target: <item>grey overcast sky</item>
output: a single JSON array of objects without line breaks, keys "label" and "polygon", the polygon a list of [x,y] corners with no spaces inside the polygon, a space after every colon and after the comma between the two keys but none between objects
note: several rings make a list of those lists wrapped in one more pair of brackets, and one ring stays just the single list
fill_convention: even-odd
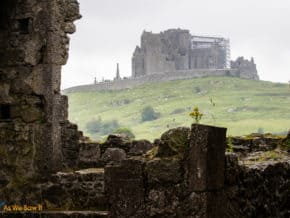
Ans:
[{"label": "grey overcast sky", "polygon": [[140,37],[143,30],[155,32],[159,32],[171,28],[179,28],[188,29],[193,34],[220,36],[229,38],[231,43],[231,58],[236,59],[239,55],[248,58],[254,57],[261,80],[288,82],[290,76],[290,0],[79,0],[82,19],[76,22],[77,30],[71,37],[69,61],[63,69],[62,78],[62,89],[77,85],[93,83],[94,77],[98,79],[112,79],[115,75],[117,61],[120,65],[121,76],[131,76],[131,57],[136,45],[140,45]]}]

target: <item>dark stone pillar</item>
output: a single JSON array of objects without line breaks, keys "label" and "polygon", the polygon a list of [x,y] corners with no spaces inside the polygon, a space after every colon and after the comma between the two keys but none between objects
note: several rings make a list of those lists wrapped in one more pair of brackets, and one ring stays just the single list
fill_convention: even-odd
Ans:
[{"label": "dark stone pillar", "polygon": [[190,144],[188,150],[185,154],[185,171],[186,195],[188,196],[182,204],[185,212],[184,216],[207,218],[217,218],[224,217],[225,212],[223,186],[224,188],[225,160],[226,136],[226,129],[217,127],[195,124],[193,124],[191,129],[190,140]]},{"label": "dark stone pillar", "polygon": [[121,164],[115,165],[110,165],[105,168],[105,189],[109,204],[110,217],[114,218],[117,217],[119,218],[126,217],[142,218],[146,217],[144,208],[145,206],[145,186],[143,180],[143,162],[138,160],[133,160],[129,159],[121,162]]},{"label": "dark stone pillar", "polygon": [[225,159],[226,137],[226,128],[223,128],[210,126],[195,124],[193,124],[191,130],[189,151],[187,155],[187,160],[188,186],[189,190],[194,191],[207,191],[218,190],[224,187],[224,167]]}]

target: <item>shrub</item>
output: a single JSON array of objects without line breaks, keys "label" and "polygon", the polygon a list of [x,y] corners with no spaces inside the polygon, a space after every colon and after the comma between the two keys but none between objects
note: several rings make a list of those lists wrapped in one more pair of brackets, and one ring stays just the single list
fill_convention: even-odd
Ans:
[{"label": "shrub", "polygon": [[264,134],[264,129],[260,127],[259,129],[258,127],[257,133],[262,134]]},{"label": "shrub", "polygon": [[88,132],[92,134],[99,133],[103,135],[105,135],[111,133],[116,129],[120,127],[120,126],[117,120],[115,120],[107,121],[103,122],[100,117],[96,120],[89,121],[86,125],[86,128]]},{"label": "shrub", "polygon": [[160,117],[160,113],[155,112],[152,106],[148,106],[144,107],[141,114],[141,118],[143,122],[146,121],[150,121],[158,119]]},{"label": "shrub", "polygon": [[103,133],[104,135],[112,133],[115,129],[119,128],[120,126],[117,120],[110,120],[112,121],[107,121],[103,123],[102,129],[101,133],[102,131],[102,135]]},{"label": "shrub", "polygon": [[200,93],[201,92],[201,88],[199,87],[194,87],[194,92],[196,93]]},{"label": "shrub", "polygon": [[134,139],[135,137],[135,136],[132,131],[128,128],[124,127],[121,127],[117,129],[112,133],[120,134],[125,136],[131,139]]},{"label": "shrub", "polygon": [[94,120],[90,121],[86,124],[86,128],[88,132],[92,134],[95,133],[101,132],[102,128],[102,121],[100,117],[97,120],[93,119]]}]

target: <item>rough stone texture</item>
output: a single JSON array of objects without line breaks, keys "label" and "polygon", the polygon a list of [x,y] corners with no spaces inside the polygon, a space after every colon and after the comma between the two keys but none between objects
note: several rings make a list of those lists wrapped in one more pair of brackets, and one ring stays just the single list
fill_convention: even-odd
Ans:
[{"label": "rough stone texture", "polygon": [[99,160],[100,162],[101,154],[100,149],[100,145],[99,143],[95,143],[91,142],[93,143],[81,143],[80,145],[79,160],[79,167],[83,168],[92,167],[100,167]]},{"label": "rough stone texture", "polygon": [[81,210],[85,208],[106,209],[107,202],[105,197],[104,188],[104,168],[91,168],[73,172],[64,173],[66,172],[60,172],[53,175],[50,181],[42,185],[41,186],[44,204],[43,207],[47,209],[54,210],[64,209],[69,210]]},{"label": "rough stone texture", "polygon": [[255,217],[259,218],[266,217],[285,218],[290,216],[289,202],[290,190],[290,162],[278,163],[262,168],[251,168],[238,165],[237,157],[231,155],[226,157],[226,177],[225,181],[226,185],[225,191],[226,203],[227,204],[225,209],[226,213],[225,217]]},{"label": "rough stone texture", "polygon": [[146,217],[144,208],[145,204],[145,190],[143,174],[143,169],[144,167],[142,161],[131,159],[133,160],[125,160],[120,163],[122,164],[106,166],[105,171],[105,188],[109,203],[110,207],[109,209],[110,213],[110,217],[132,217],[141,218]]},{"label": "rough stone texture", "polygon": [[107,148],[103,155],[102,156],[102,160],[106,162],[111,162],[109,161],[115,162],[119,162],[125,159],[126,159],[126,153],[123,149],[117,148]]},{"label": "rough stone texture", "polygon": [[182,181],[182,166],[179,159],[160,159],[156,158],[156,159],[151,160],[146,163],[146,171],[147,175],[148,183],[149,186],[153,186],[156,184],[158,184],[162,186],[166,184],[176,184]]},{"label": "rough stone texture", "polygon": [[131,147],[128,153],[129,156],[133,156],[146,154],[149,150],[153,148],[153,146],[151,142],[147,140],[133,140],[131,144]]},{"label": "rough stone texture", "polygon": [[183,156],[184,153],[186,148],[188,148],[189,144],[189,141],[190,129],[185,127],[179,127],[177,128],[168,130],[167,132],[163,133],[161,137],[161,141],[155,141],[158,145],[158,150],[156,156],[157,157],[163,157],[177,155],[179,154]]},{"label": "rough stone texture", "polygon": [[189,150],[186,159],[188,166],[186,170],[188,178],[188,184],[189,188],[193,191],[201,191],[216,190],[221,189],[224,185],[224,157],[226,145],[226,128],[221,128],[203,125],[193,124],[191,129],[190,142]]},{"label": "rough stone texture", "polygon": [[10,213],[6,213],[0,212],[0,217],[3,218],[12,218],[10,217],[17,218],[104,218],[108,217],[108,213],[103,211],[44,211],[40,212],[24,212]]},{"label": "rough stone texture", "polygon": [[[191,130],[187,128],[178,128],[167,131],[155,145],[164,147],[165,143],[170,151],[175,150],[175,155],[161,155],[161,157],[151,156],[149,159],[138,157],[125,160],[118,164],[106,166],[105,171],[105,180],[106,192],[110,206],[109,210],[111,217],[211,217],[223,217],[224,210],[222,206],[224,182],[224,165],[225,137],[226,129],[200,125],[193,125]],[[198,159],[205,160],[203,168],[204,172],[202,179],[203,183],[199,183],[199,178],[196,178],[194,173],[199,165]],[[201,188],[196,186],[196,184],[201,184]],[[207,147],[206,151],[201,149]]]},{"label": "rough stone texture", "polygon": [[131,146],[131,142],[129,138],[125,137],[124,135],[116,134],[114,135],[110,135],[108,136],[106,141],[100,145],[101,153],[102,155],[106,150],[108,148],[119,148],[125,150],[125,152],[129,152]]},{"label": "rough stone texture", "polygon": [[131,141],[130,139],[123,135],[109,135],[106,141],[102,143],[83,141],[80,145],[79,156],[77,161],[78,163],[78,167],[82,168],[93,167],[105,167],[106,164],[113,161],[117,162],[122,160],[126,158],[126,157],[141,156],[147,153],[153,146],[149,141],[145,140],[135,140]]},{"label": "rough stone texture", "polygon": [[62,146],[61,144],[63,159],[63,167],[66,168],[76,168],[78,164],[79,155],[81,139],[82,137],[82,132],[79,132],[78,129],[77,125],[71,123],[67,121],[63,123],[62,124],[61,132],[62,142]]},{"label": "rough stone texture", "polygon": [[192,192],[189,197],[185,199],[185,200],[179,209],[179,216],[182,217],[206,218],[218,218],[225,217],[224,212],[224,198],[223,194],[220,190],[219,192]]},{"label": "rough stone texture", "polygon": [[[67,121],[67,98],[60,95],[60,80],[61,66],[66,63],[68,55],[68,46],[69,40],[65,26],[73,26],[72,22],[80,17],[78,3],[74,0],[58,0],[46,1],[24,0],[2,0],[0,4],[1,11],[0,32],[0,147],[1,156],[0,165],[4,179],[6,186],[1,186],[0,193],[6,188],[11,189],[15,183],[22,183],[31,179],[48,177],[50,173],[61,169],[65,166],[73,166],[77,156],[77,137],[78,133],[76,128],[71,129]],[[76,136],[72,140],[72,135]],[[69,33],[73,32],[72,28]]]},{"label": "rough stone texture", "polygon": [[[278,146],[287,141],[287,137],[285,138],[280,137],[282,136],[277,136],[269,134],[264,134],[254,133],[246,136],[242,136],[230,137],[230,139],[231,143],[235,152],[244,153],[250,152],[265,151],[273,150],[277,148]],[[228,140],[229,142],[229,137]]]},{"label": "rough stone texture", "polygon": [[[229,218],[236,217],[240,218],[251,217],[273,217],[284,218],[289,217],[290,212],[289,207],[290,163],[289,159],[264,165],[261,161],[251,165],[241,165],[239,154],[231,153],[225,153],[226,137],[226,129],[198,124],[193,124],[191,129],[175,129],[165,132],[160,140],[156,140],[156,146],[164,146],[164,142],[171,143],[173,147],[178,147],[180,135],[188,136],[190,131],[190,138],[184,137],[185,150],[180,151],[181,155],[168,155],[160,157],[153,156],[135,157],[117,164],[106,166],[105,171],[105,183],[109,204],[110,217],[170,217]],[[200,178],[196,175],[201,171]]]}]

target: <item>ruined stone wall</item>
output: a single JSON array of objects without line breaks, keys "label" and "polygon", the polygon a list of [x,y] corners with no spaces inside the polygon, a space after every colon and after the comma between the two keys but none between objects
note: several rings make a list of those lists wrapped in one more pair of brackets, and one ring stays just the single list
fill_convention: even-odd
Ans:
[{"label": "ruined stone wall", "polygon": [[110,217],[189,217],[212,218],[230,218],[235,217],[242,218],[251,217],[284,218],[289,217],[290,213],[288,202],[290,194],[290,164],[289,160],[265,165],[260,162],[250,167],[238,162],[237,154],[231,153],[225,154],[225,129],[201,125],[193,124],[191,129],[187,128],[178,128],[169,130],[162,135],[160,140],[155,140],[153,149],[142,158],[132,158],[109,164],[105,167],[105,189],[108,201]]},{"label": "ruined stone wall", "polygon": [[[149,75],[159,73],[168,72],[176,70],[189,70],[189,54],[191,38],[189,31],[185,30],[168,30],[159,34],[154,34],[150,32],[146,32],[144,31],[141,37],[141,47],[136,47],[132,60],[132,73],[133,77],[136,77],[144,75]],[[145,63],[143,66],[141,62]]]},{"label": "ruined stone wall", "polygon": [[212,217],[223,217],[222,203],[220,198],[224,184],[224,156],[226,139],[225,137],[226,129],[193,124],[191,130],[188,128],[179,128],[174,130],[170,130],[162,135],[161,140],[154,143],[159,146],[154,150],[150,159],[131,159],[122,161],[120,164],[107,165],[105,169],[105,186],[108,198],[109,204],[110,217]]},{"label": "ruined stone wall", "polygon": [[[191,35],[188,30],[176,29],[171,29],[157,34],[150,32],[143,32],[141,38],[141,47],[137,46],[133,54],[132,61],[132,77],[137,78],[144,75],[163,74],[169,72],[177,72],[198,69],[223,69],[228,68],[229,41],[221,38],[210,38],[202,37],[196,41]],[[251,79],[258,79],[256,66],[253,61],[249,61],[241,57],[231,63],[231,69],[238,69],[240,72],[239,76],[242,78]],[[222,42],[215,41],[212,39],[223,40]]]},{"label": "ruined stone wall", "polygon": [[249,60],[244,59],[244,57],[240,57],[235,60],[236,61],[231,61],[231,68],[239,69],[239,77],[241,78],[248,79],[259,80],[259,77],[257,73],[256,65],[253,58],[249,61]]},{"label": "ruined stone wall", "polygon": [[[1,155],[0,164],[0,175],[1,179],[0,188],[11,187],[17,183],[21,183],[32,178],[45,177],[54,171],[59,170],[68,165],[64,155],[69,126],[67,119],[67,97],[60,95],[61,66],[67,62],[69,39],[66,34],[75,32],[73,21],[79,18],[79,4],[74,0],[55,0],[47,1],[25,0],[2,0],[0,4],[1,15],[0,26],[0,151]],[[78,135],[78,131],[74,129],[74,135]],[[78,141],[77,136],[73,141]]]},{"label": "ruined stone wall", "polygon": [[[213,44],[208,48],[192,48],[192,37],[188,30],[176,29],[171,29],[157,34],[144,31],[141,37],[141,47],[136,46],[132,59],[132,76],[137,77],[143,75],[155,74],[173,71],[195,69],[225,69],[227,59],[225,51],[219,44]],[[144,62],[144,65],[141,63]]]},{"label": "ruined stone wall", "polygon": [[238,163],[237,155],[227,155],[226,162],[226,176],[224,194],[224,200],[226,203],[225,211],[226,213],[226,217],[253,217],[262,218],[266,217],[285,218],[290,216],[290,212],[288,203],[290,199],[290,162],[276,163],[260,167],[257,164],[252,167],[246,167]]}]

